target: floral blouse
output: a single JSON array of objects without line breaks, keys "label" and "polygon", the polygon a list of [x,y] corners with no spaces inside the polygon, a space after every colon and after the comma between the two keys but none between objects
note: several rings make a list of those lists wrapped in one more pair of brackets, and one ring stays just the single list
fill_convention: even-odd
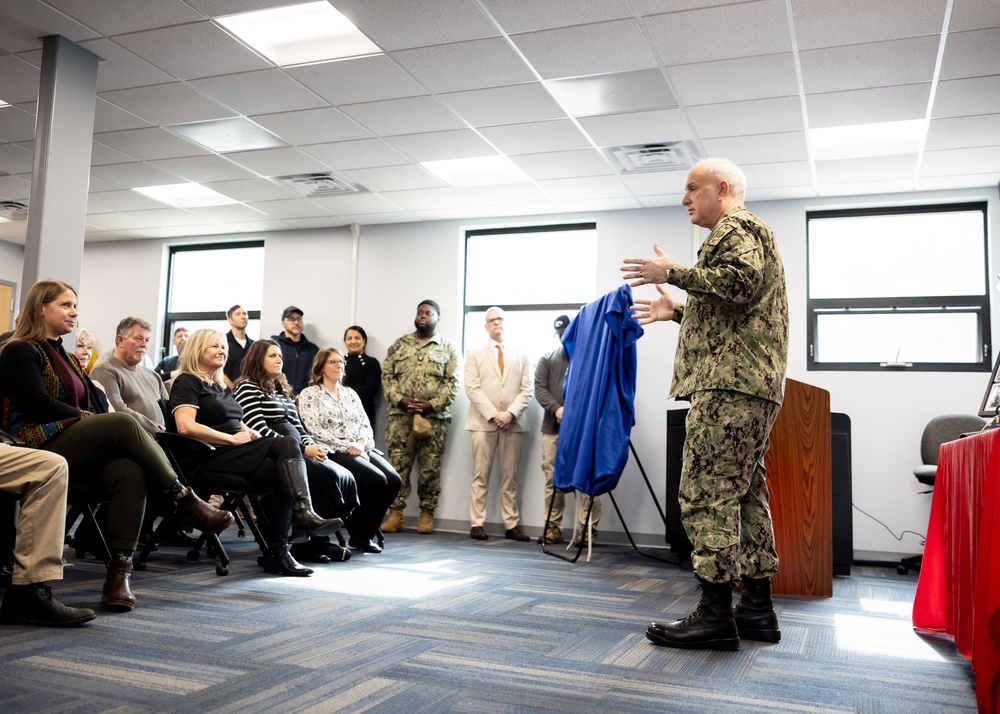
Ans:
[{"label": "floral blouse", "polygon": [[353,389],[339,385],[339,398],[321,384],[304,388],[298,397],[298,410],[302,423],[317,443],[330,452],[347,452],[349,446],[364,440],[363,452],[370,452],[374,447],[374,437],[372,429],[359,397]]}]

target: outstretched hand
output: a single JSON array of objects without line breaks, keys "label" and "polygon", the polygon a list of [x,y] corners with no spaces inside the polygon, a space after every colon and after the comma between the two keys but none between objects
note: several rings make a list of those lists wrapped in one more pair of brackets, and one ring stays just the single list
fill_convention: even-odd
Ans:
[{"label": "outstretched hand", "polygon": [[664,289],[656,284],[655,289],[660,293],[659,297],[653,300],[641,299],[636,299],[636,304],[630,307],[633,316],[640,325],[646,325],[658,321],[669,321],[673,319],[676,303],[672,296]]},{"label": "outstretched hand", "polygon": [[631,281],[630,286],[635,287],[647,284],[657,284],[666,282],[669,271],[674,265],[669,255],[662,251],[658,244],[654,244],[653,248],[656,258],[627,258],[623,260],[623,264],[620,269],[624,274],[622,279]]}]

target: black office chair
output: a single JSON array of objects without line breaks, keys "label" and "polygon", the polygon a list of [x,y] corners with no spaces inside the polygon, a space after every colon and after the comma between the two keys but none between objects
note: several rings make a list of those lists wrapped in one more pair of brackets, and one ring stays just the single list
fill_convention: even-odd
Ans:
[{"label": "black office chair", "polygon": [[[939,451],[941,444],[960,438],[963,434],[980,431],[987,421],[975,415],[955,414],[948,414],[935,417],[927,425],[922,433],[920,449],[922,464],[913,470],[915,478],[922,484],[931,488],[920,493],[931,493],[935,483]],[[922,560],[922,554],[902,558],[896,572],[902,575],[908,574],[910,567],[919,570]]]}]

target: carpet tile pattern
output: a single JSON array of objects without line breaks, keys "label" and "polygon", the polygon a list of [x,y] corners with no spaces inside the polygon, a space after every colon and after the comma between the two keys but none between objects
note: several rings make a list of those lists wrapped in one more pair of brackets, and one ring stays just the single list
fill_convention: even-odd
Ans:
[{"label": "carpet tile pattern", "polygon": [[833,599],[777,598],[783,640],[776,644],[744,642],[739,652],[673,650],[650,645],[642,633],[650,620],[686,616],[700,596],[691,572],[640,557],[625,546],[597,545],[590,562],[572,565],[543,554],[539,545],[502,540],[472,541],[465,534],[441,533],[421,537],[412,532],[388,536],[384,554],[356,554],[349,562],[319,565],[311,578],[284,578],[261,574],[253,544],[228,532],[222,536],[233,560],[229,576],[216,577],[212,561],[189,562],[183,549],[162,548],[132,580],[140,605],[131,613],[111,614],[98,606],[103,566],[95,560],[70,560],[64,581],[54,584],[55,595],[68,604],[98,608],[99,618],[77,630],[0,626],[0,712],[22,712],[313,712],[466,713],[471,714],[603,712],[846,712],[850,713],[975,712],[974,681],[969,664],[946,637],[916,635],[909,622],[917,576],[898,576],[892,567],[854,566],[852,577],[835,579]]}]

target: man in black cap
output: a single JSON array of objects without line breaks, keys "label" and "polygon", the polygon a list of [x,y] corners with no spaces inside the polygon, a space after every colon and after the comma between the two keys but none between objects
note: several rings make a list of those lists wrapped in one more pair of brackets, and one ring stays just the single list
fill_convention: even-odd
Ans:
[{"label": "man in black cap", "polygon": [[[557,544],[565,542],[563,538],[563,519],[565,507],[565,494],[554,489],[553,482],[559,430],[563,414],[564,393],[563,389],[568,360],[565,349],[561,343],[556,348],[541,358],[537,364],[534,377],[535,397],[544,410],[542,426],[542,469],[545,476],[545,492],[544,511],[548,517],[544,533],[544,542]],[[577,544],[587,544],[590,535],[584,527],[589,503],[589,496],[586,501],[579,499],[577,513],[580,526]],[[592,535],[596,536],[601,513],[601,501],[594,498],[591,516]],[[567,315],[560,315],[553,323],[556,335],[561,339],[571,320]],[[549,517],[549,507],[554,495],[555,500]]]},{"label": "man in black cap", "polygon": [[319,350],[318,346],[308,340],[303,332],[303,311],[296,306],[288,306],[282,313],[282,333],[271,337],[281,347],[283,363],[282,370],[296,395],[308,385],[312,363]]}]

